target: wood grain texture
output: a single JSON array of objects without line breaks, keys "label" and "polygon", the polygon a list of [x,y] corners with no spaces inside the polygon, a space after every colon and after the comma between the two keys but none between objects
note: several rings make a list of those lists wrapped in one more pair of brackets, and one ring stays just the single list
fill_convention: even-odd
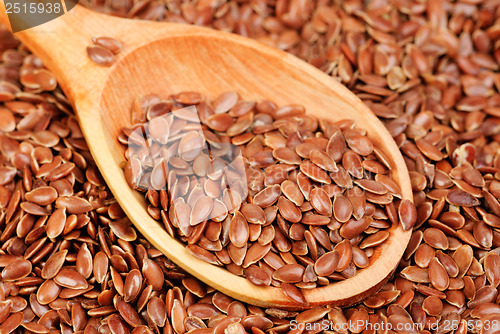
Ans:
[{"label": "wood grain texture", "polygon": [[[120,167],[124,163],[123,148],[116,139],[122,127],[131,125],[130,109],[133,101],[138,95],[155,93],[164,96],[186,90],[203,92],[211,100],[224,91],[237,90],[242,98],[255,100],[270,99],[281,105],[295,103],[304,105],[308,113],[320,118],[335,120],[350,118],[356,121],[358,126],[366,129],[370,138],[390,159],[394,178],[401,188],[405,199],[412,199],[411,185],[405,163],[394,141],[383,125],[359,98],[328,75],[291,55],[239,36],[198,27],[113,18],[94,13],[78,6],[69,13],[44,25],[16,34],[46,65],[56,76],[62,88],[72,102],[87,142],[103,176],[119,203],[141,233],[156,247],[183,269],[215,288],[235,298],[258,306],[291,309],[303,308],[287,298],[279,289],[272,287],[256,287],[246,280],[195,258],[187,252],[184,245],[169,236],[162,227],[147,214],[143,196],[128,187]],[[408,243],[411,233],[399,227],[390,229],[391,237],[375,253],[368,268],[359,271],[355,277],[324,287],[303,291],[310,307],[328,304],[345,306],[357,303],[380,288],[396,267]],[[85,47],[91,44],[91,36],[110,36],[122,41],[126,47],[111,68],[95,66],[87,57]],[[0,20],[5,23],[5,14]]]}]

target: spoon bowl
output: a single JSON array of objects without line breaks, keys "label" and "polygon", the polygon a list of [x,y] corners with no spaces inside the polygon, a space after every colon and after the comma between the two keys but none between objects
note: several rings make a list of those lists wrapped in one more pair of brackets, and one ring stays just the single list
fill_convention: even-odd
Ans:
[{"label": "spoon bowl", "polygon": [[[351,92],[331,77],[293,56],[246,38],[205,28],[183,25],[120,19],[94,13],[77,5],[72,11],[48,23],[16,34],[18,38],[34,52],[54,74],[73,106],[88,145],[104,179],[127,215],[141,233],[159,250],[183,269],[207,284],[236,299],[262,307],[278,307],[284,309],[300,309],[305,307],[288,299],[278,287],[257,287],[244,278],[232,274],[226,270],[201,261],[190,254],[182,243],[171,237],[160,224],[148,215],[143,195],[129,188],[123,174],[124,148],[117,140],[122,128],[131,126],[130,108],[137,96],[153,94],[164,96],[183,91],[199,91],[212,100],[225,91],[237,91],[244,100],[270,99],[280,105],[297,103],[304,106],[308,114],[333,121],[348,118],[356,121],[357,126],[365,129],[373,142],[388,158],[394,179],[402,190],[403,198],[412,199],[412,192],[407,169],[397,146],[383,125],[367,107]],[[411,231],[404,231],[400,225],[389,229],[390,236],[384,244],[377,248],[370,260],[370,266],[359,271],[354,277],[326,286],[303,291],[309,307],[329,304],[339,306],[353,305],[379,290],[396,268],[409,241]],[[91,42],[91,37],[104,35],[117,39],[125,45],[112,67],[98,66],[87,58],[86,48]],[[8,22],[5,13],[0,19],[4,23]]]}]

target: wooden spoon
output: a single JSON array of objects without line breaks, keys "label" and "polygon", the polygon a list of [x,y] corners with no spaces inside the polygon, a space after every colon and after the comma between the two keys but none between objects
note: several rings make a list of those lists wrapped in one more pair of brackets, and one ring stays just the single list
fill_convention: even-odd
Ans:
[{"label": "wooden spoon", "polygon": [[[140,232],[159,250],[179,266],[205,283],[234,298],[257,306],[290,309],[305,308],[286,297],[280,289],[273,287],[256,287],[244,278],[233,275],[224,269],[201,261],[188,253],[183,244],[169,236],[160,224],[148,215],[143,195],[129,188],[123,175],[124,151],[117,138],[122,128],[131,125],[130,109],[134,100],[140,95],[156,94],[164,96],[183,91],[199,91],[211,99],[226,91],[237,91],[242,98],[250,100],[270,99],[280,105],[295,103],[304,105],[308,113],[317,117],[334,120],[349,118],[355,121],[359,127],[366,129],[370,138],[388,158],[394,178],[401,188],[404,198],[413,199],[407,168],[398,148],[385,127],[355,95],[327,74],[289,54],[242,37],[209,29],[186,25],[121,19],[95,13],[77,5],[72,11],[50,22],[15,34],[54,73],[61,87],[72,103],[84,135],[101,173],[121,206]],[[390,229],[391,236],[372,256],[370,266],[351,278],[328,286],[303,291],[309,307],[328,304],[340,306],[352,305],[377,291],[394,271],[408,243],[411,233],[399,227]],[[125,47],[112,67],[98,66],[88,59],[86,50],[93,36],[108,36],[123,42]],[[3,9],[0,21],[9,26]]]}]

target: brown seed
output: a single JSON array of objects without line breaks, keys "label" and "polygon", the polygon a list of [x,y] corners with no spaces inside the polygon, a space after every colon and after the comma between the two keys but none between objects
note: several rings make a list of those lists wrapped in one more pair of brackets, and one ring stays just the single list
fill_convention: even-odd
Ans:
[{"label": "brown seed", "polygon": [[318,213],[325,216],[331,216],[332,212],[332,203],[328,195],[323,189],[319,188],[315,188],[311,191],[310,196],[310,200],[311,204]]},{"label": "brown seed", "polygon": [[56,206],[58,209],[65,208],[68,213],[73,214],[82,214],[92,210],[92,206],[87,200],[74,196],[68,197],[59,197],[56,201]]},{"label": "brown seed", "polygon": [[120,52],[123,46],[121,42],[120,41],[110,37],[101,36],[97,37],[93,36],[92,38],[92,42],[96,45],[102,46],[110,51],[115,54]]},{"label": "brown seed", "polygon": [[131,159],[127,161],[124,167],[124,176],[129,186],[133,189],[137,189],[139,184],[140,178],[142,175],[142,166],[140,161],[136,157],[132,157]]},{"label": "brown seed", "polygon": [[361,157],[356,153],[348,149],[342,158],[342,164],[347,172],[354,177],[360,179],[363,177],[363,170]]},{"label": "brown seed", "polygon": [[66,268],[62,268],[54,278],[54,282],[61,286],[66,288],[77,289],[85,289],[89,286],[84,276],[72,269]]},{"label": "brown seed", "polygon": [[254,284],[258,286],[269,285],[271,284],[271,277],[268,272],[259,267],[255,265],[251,265],[245,269],[244,273],[247,279]]},{"label": "brown seed", "polygon": [[465,222],[465,221],[464,217],[460,214],[456,212],[445,212],[440,215],[439,220],[440,221],[454,229],[460,229],[464,226]]},{"label": "brown seed", "polygon": [[[367,311],[363,309],[359,309],[361,310],[355,310],[352,314],[348,321],[349,325],[349,330],[354,333],[358,333],[362,332],[368,322],[369,318]],[[391,319],[393,315],[389,317],[389,322]]]},{"label": "brown seed", "polygon": [[359,245],[359,249],[364,249],[370,247],[375,247],[381,244],[390,237],[390,233],[387,231],[383,230],[375,233],[365,238]]},{"label": "brown seed", "polygon": [[369,263],[369,259],[365,252],[357,247],[352,247],[352,261],[356,267],[360,268],[364,268],[368,267]]},{"label": "brown seed", "polygon": [[179,300],[175,299],[173,303],[172,309],[171,312],[172,326],[176,333],[182,334],[185,333],[184,320],[187,316],[187,312],[186,311],[179,301]]},{"label": "brown seed", "polygon": [[485,256],[483,265],[487,280],[492,286],[496,288],[500,283],[500,257],[497,253],[493,252],[490,252]]},{"label": "brown seed", "polygon": [[214,203],[213,199],[208,196],[202,196],[195,202],[190,215],[190,225],[195,226],[206,220],[210,215],[212,211]]},{"label": "brown seed", "polygon": [[402,276],[410,281],[414,282],[423,283],[430,283],[430,281],[427,269],[418,267],[419,266],[409,266],[404,268],[401,272]]},{"label": "brown seed", "polygon": [[136,299],[141,291],[143,281],[141,272],[137,269],[132,269],[127,275],[124,284],[124,302],[130,302]]},{"label": "brown seed", "polygon": [[477,290],[473,299],[468,302],[467,305],[470,308],[474,308],[481,304],[486,303],[493,302],[496,298],[498,293],[496,289],[493,287],[488,285],[482,287],[478,289]]},{"label": "brown seed", "polygon": [[243,264],[242,263],[243,268],[246,268],[252,264],[257,262],[259,261],[266,256],[269,252],[271,247],[270,243],[266,245],[262,245],[259,243],[254,243],[249,248],[246,254]]},{"label": "brown seed", "polygon": [[0,185],[5,185],[9,183],[13,180],[15,176],[17,171],[15,168],[11,167],[0,166]]},{"label": "brown seed", "polygon": [[365,193],[366,200],[375,204],[384,205],[389,205],[391,204],[393,200],[393,196],[392,195],[388,193],[383,195],[378,195],[368,192]]},{"label": "brown seed", "polygon": [[309,159],[317,166],[327,171],[334,172],[338,170],[336,163],[332,157],[325,152],[317,149],[312,149],[309,153]]},{"label": "brown seed", "polygon": [[476,206],[480,204],[479,200],[474,197],[470,194],[464,191],[457,189],[456,189],[449,191],[446,197],[446,201],[451,204],[454,205],[466,207]]},{"label": "brown seed", "polygon": [[121,319],[117,313],[109,316],[108,321],[108,327],[111,332],[120,333],[126,333],[128,330],[127,324]]},{"label": "brown seed", "polygon": [[375,179],[376,181],[383,184],[393,196],[400,198],[402,198],[402,194],[400,189],[396,182],[392,179],[386,175],[380,174],[376,174]]},{"label": "brown seed", "polygon": [[2,323],[11,313],[12,308],[13,306],[13,302],[10,300],[6,300],[4,301],[0,301],[0,323]]},{"label": "brown seed", "polygon": [[304,201],[304,197],[301,192],[297,184],[289,180],[286,180],[281,183],[281,190],[284,195],[291,201],[296,205],[300,207],[303,203]]},{"label": "brown seed", "polygon": [[449,285],[449,277],[446,271],[442,265],[437,258],[432,258],[429,264],[429,278],[432,284],[437,290],[442,291],[446,290]]},{"label": "brown seed", "polygon": [[135,240],[137,236],[135,229],[133,228],[129,222],[121,221],[110,221],[109,225],[114,234],[119,238],[126,241],[130,242]]},{"label": "brown seed", "polygon": [[417,220],[417,210],[415,206],[410,200],[404,199],[403,199],[400,204],[398,210],[398,212],[399,218],[404,229],[407,230],[412,229],[415,224]]},{"label": "brown seed", "polygon": [[353,182],[356,184],[361,188],[370,192],[375,193],[373,194],[383,195],[387,193],[387,188],[381,183],[374,180],[364,179],[360,179],[362,180],[357,180]]},{"label": "brown seed", "polygon": [[265,208],[273,204],[278,198],[281,193],[281,190],[279,185],[274,185],[269,187],[268,187],[257,194],[255,195],[253,200],[255,204],[263,208]]},{"label": "brown seed", "polygon": [[342,158],[347,147],[344,137],[340,131],[336,131],[330,138],[327,147],[327,153],[333,158],[335,162],[339,162]]},{"label": "brown seed", "polygon": [[280,196],[278,200],[278,206],[280,214],[287,220],[291,222],[298,222],[302,219],[302,214],[300,210],[294,203],[283,196]]},{"label": "brown seed", "polygon": [[284,163],[291,164],[300,164],[301,160],[300,158],[295,151],[287,147],[281,147],[273,150],[273,156],[275,159]]},{"label": "brown seed", "polygon": [[0,131],[6,132],[10,132],[15,130],[16,124],[15,120],[14,115],[10,110],[4,107],[3,107],[1,108],[0,109]]},{"label": "brown seed", "polygon": [[200,93],[196,92],[185,91],[174,95],[172,97],[175,101],[184,104],[196,104],[200,103],[203,99],[203,97]]},{"label": "brown seed", "polygon": [[216,114],[225,113],[227,112],[234,107],[238,101],[239,98],[238,93],[234,92],[225,92],[218,97],[214,100],[213,104],[215,108],[215,112]]},{"label": "brown seed", "polygon": [[354,218],[358,219],[362,218],[365,214],[366,206],[366,200],[364,194],[364,193],[361,189],[357,187],[352,187],[354,188],[348,189],[345,192],[345,196],[351,203],[353,207],[353,214]]},{"label": "brown seed", "polygon": [[442,312],[443,308],[443,304],[441,300],[438,297],[434,296],[428,296],[424,301],[422,305],[423,310],[430,316],[437,316]]},{"label": "brown seed", "polygon": [[180,200],[181,201],[176,201],[174,204],[173,213],[174,217],[172,219],[174,223],[172,223],[180,228],[180,229],[184,234],[185,235],[189,235],[190,221],[190,219],[191,209],[189,205]]},{"label": "brown seed", "polygon": [[149,258],[145,258],[143,261],[142,272],[146,283],[153,286],[153,290],[160,290],[163,285],[164,281],[164,275],[161,269],[157,263]]},{"label": "brown seed", "polygon": [[40,324],[33,322],[29,322],[27,323],[23,323],[21,324],[24,328],[33,333],[37,333],[41,334],[44,333],[48,333],[50,332],[48,328]]},{"label": "brown seed", "polygon": [[495,228],[499,228],[500,226],[500,217],[498,217],[492,214],[486,213],[483,217],[484,222],[490,226]]},{"label": "brown seed", "polygon": [[306,200],[309,200],[310,196],[310,192],[311,192],[313,188],[311,182],[307,176],[304,173],[300,172],[297,175],[297,184],[303,196]]},{"label": "brown seed", "polygon": [[353,210],[353,208],[351,203],[345,196],[338,194],[340,195],[336,195],[333,201],[333,212],[334,216],[338,221],[343,222],[347,222],[350,218],[352,214]]},{"label": "brown seed", "polygon": [[490,249],[492,245],[493,240],[493,236],[491,228],[482,221],[479,221],[474,225],[473,230],[473,235],[475,239],[479,244],[481,246],[487,249]]},{"label": "brown seed", "polygon": [[443,156],[440,150],[435,146],[430,143],[424,139],[416,139],[415,143],[420,151],[420,152],[430,159],[436,161],[440,161],[443,157]]},{"label": "brown seed", "polygon": [[471,265],[473,260],[473,248],[468,245],[462,245],[453,253],[452,257],[454,261],[455,261],[459,268],[459,272],[458,277],[463,277],[466,272],[467,272]]},{"label": "brown seed", "polygon": [[3,281],[15,281],[24,277],[28,276],[32,270],[32,266],[31,262],[23,259],[19,259],[14,261],[5,267],[2,271],[1,276]]},{"label": "brown seed", "polygon": [[[32,138],[36,143],[41,145],[45,147],[52,147],[56,145],[59,141],[59,137],[55,134],[49,131],[38,131],[32,134]],[[54,89],[55,87],[54,83],[56,83],[55,79],[51,73],[48,77],[45,74],[48,72],[38,72],[38,76],[40,76],[39,80],[44,80],[44,84],[50,86],[49,90]]]},{"label": "brown seed", "polygon": [[307,302],[303,294],[295,285],[288,283],[284,283],[280,286],[283,292],[287,297],[296,302],[303,305],[307,305]]},{"label": "brown seed", "polygon": [[222,114],[214,114],[207,118],[206,122],[207,126],[213,130],[223,132],[227,131],[230,127],[234,125],[234,118],[229,115],[225,113],[220,113]]},{"label": "brown seed", "polygon": [[115,57],[112,52],[108,49],[98,45],[93,45],[91,46],[87,46],[87,53],[89,58],[96,64],[101,66],[105,66],[109,67],[110,66],[114,63],[115,59]]},{"label": "brown seed", "polygon": [[328,184],[332,183],[331,182],[331,180],[327,173],[322,169],[311,162],[309,161],[303,161],[300,165],[300,171],[305,175],[311,179],[318,182]]},{"label": "brown seed", "polygon": [[[339,260],[335,270],[339,272],[341,272],[345,270],[350,266],[353,259],[353,252],[352,254],[353,249],[352,246],[348,240],[344,240],[334,246],[333,250],[336,251],[339,255]],[[331,249],[328,246],[327,249]],[[324,242],[321,243],[324,244]]]},{"label": "brown seed", "polygon": [[92,255],[89,249],[88,248],[87,244],[83,244],[80,248],[80,249],[77,255],[76,262],[76,270],[81,274],[87,279],[91,276],[93,267],[93,262]]},{"label": "brown seed", "polygon": [[283,266],[277,270],[272,275],[273,279],[278,280],[285,283],[296,283],[301,281],[304,273],[304,267],[298,264],[289,264]]},{"label": "brown seed", "polygon": [[364,217],[359,220],[351,219],[346,222],[340,229],[340,235],[345,238],[347,239],[351,239],[359,235],[368,228],[368,227],[372,221],[371,217],[365,218],[367,217]]},{"label": "brown seed", "polygon": [[355,135],[353,136],[349,136],[346,140],[347,143],[350,148],[355,152],[363,156],[367,156],[373,152],[374,146],[372,142],[368,137],[361,135]]},{"label": "brown seed", "polygon": [[58,297],[61,290],[61,287],[57,284],[51,279],[47,280],[43,282],[38,289],[37,294],[37,299],[40,304],[45,305],[50,303],[56,299]]},{"label": "brown seed", "polygon": [[253,118],[253,113],[247,113],[247,114],[240,117],[226,132],[227,136],[233,137],[241,134],[247,130],[252,124]]},{"label": "brown seed", "polygon": [[339,262],[339,253],[335,250],[332,251],[327,253],[326,253],[319,258],[318,259],[315,263],[314,265],[314,269],[317,275],[320,276],[328,276],[332,274],[337,268],[337,266]]},{"label": "brown seed", "polygon": [[301,221],[303,224],[316,226],[319,225],[326,225],[330,223],[330,218],[322,215],[312,214],[306,214],[308,215],[304,215]]},{"label": "brown seed", "polygon": [[422,268],[427,268],[431,260],[436,254],[436,250],[427,244],[423,243],[423,244],[419,245],[417,249],[414,254],[414,259],[416,264]]},{"label": "brown seed", "polygon": [[306,143],[298,143],[298,144],[295,148],[297,154],[301,157],[307,159],[309,158],[309,153],[310,155],[311,150],[317,149],[317,146],[312,143],[304,142]]},{"label": "brown seed", "polygon": [[59,166],[50,170],[45,177],[46,182],[47,181],[55,181],[61,179],[61,178],[66,176],[73,171],[75,167],[75,163],[64,163]]},{"label": "brown seed", "polygon": [[75,331],[80,331],[84,329],[86,327],[87,323],[87,317],[86,312],[83,307],[79,304],[75,303],[77,304],[72,305],[71,310],[71,314],[73,329]]},{"label": "brown seed", "polygon": [[[242,334],[246,333],[244,327],[238,322],[233,322],[226,327],[225,332],[229,334]],[[215,329],[214,330],[215,332]]]},{"label": "brown seed", "polygon": [[187,245],[187,250],[194,256],[206,262],[216,265],[221,265],[221,263],[215,255],[209,251],[199,246],[195,245]]},{"label": "brown seed", "polygon": [[57,199],[58,195],[57,191],[54,188],[50,187],[40,187],[32,191],[25,194],[25,198],[29,201],[39,205],[44,206],[48,205],[52,203]]},{"label": "brown seed", "polygon": [[229,237],[231,241],[235,246],[240,248],[246,245],[249,235],[249,229],[248,224],[244,216],[238,211],[237,211],[231,220],[229,231]]},{"label": "brown seed", "polygon": [[[270,243],[274,240],[275,236],[275,229],[272,225],[268,225],[261,229],[260,235],[258,237],[257,241],[262,245],[266,245]],[[255,226],[259,228],[260,230],[260,225],[251,224],[250,227]]]},{"label": "brown seed", "polygon": [[46,209],[36,204],[29,202],[24,202],[20,204],[20,206],[26,213],[31,214],[37,216],[44,216],[48,215],[48,213]]},{"label": "brown seed", "polygon": [[120,315],[130,326],[135,327],[141,325],[141,322],[140,318],[138,314],[130,304],[125,302],[122,300],[118,300],[116,304],[116,308],[118,311]]},{"label": "brown seed", "polygon": [[47,260],[41,271],[41,277],[44,279],[48,279],[52,278],[57,274],[64,264],[68,250],[65,249],[55,253],[50,256]]},{"label": "brown seed", "polygon": [[243,204],[240,210],[241,213],[248,222],[254,224],[258,224],[262,225],[266,223],[266,217],[265,213],[260,206],[254,204],[246,203],[247,204]]},{"label": "brown seed", "polygon": [[160,327],[164,327],[166,322],[167,318],[166,306],[162,299],[158,298],[159,297],[153,296],[148,303],[147,308],[147,312],[149,317],[156,325]]},{"label": "brown seed", "polygon": [[[187,315],[196,317],[205,320],[220,315],[221,313],[216,307],[215,305],[219,305],[218,302],[221,302],[221,293],[217,292],[213,297],[211,301],[214,304],[205,304],[201,303],[190,305],[187,309]],[[226,306],[225,312],[227,312],[227,308],[229,304],[233,301],[231,299]],[[225,298],[229,298],[224,295]]]},{"label": "brown seed", "polygon": [[255,108],[256,104],[254,101],[238,101],[234,107],[232,108],[230,112],[232,116],[237,117],[242,116],[251,111]]},{"label": "brown seed", "polygon": [[440,230],[436,228],[429,228],[424,231],[423,238],[426,243],[435,248],[444,250],[448,249],[449,244],[448,239],[447,239],[445,234]]},{"label": "brown seed", "polygon": [[9,317],[0,324],[0,332],[3,333],[7,333],[7,334],[12,332],[18,328],[21,324],[24,318],[24,317],[23,313],[19,312],[15,312],[17,313],[12,313]]},{"label": "brown seed", "polygon": [[95,276],[96,280],[98,283],[102,283],[108,271],[109,261],[107,256],[104,252],[100,251],[95,255],[93,263],[93,275]]}]

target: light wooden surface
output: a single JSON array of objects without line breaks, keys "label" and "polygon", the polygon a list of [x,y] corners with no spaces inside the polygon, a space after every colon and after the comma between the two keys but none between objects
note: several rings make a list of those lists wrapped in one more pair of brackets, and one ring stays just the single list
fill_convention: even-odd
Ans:
[{"label": "light wooden surface", "polygon": [[[162,227],[146,213],[143,196],[129,188],[120,167],[123,161],[123,149],[116,139],[121,127],[130,125],[130,109],[133,101],[138,95],[156,93],[164,96],[186,90],[203,92],[210,99],[225,91],[237,90],[244,99],[270,99],[281,105],[295,103],[304,105],[309,113],[321,118],[339,119],[350,118],[367,131],[374,143],[390,157],[395,180],[399,183],[405,198],[412,199],[410,182],[405,163],[395,143],[382,124],[356,96],[328,75],[291,55],[239,36],[191,26],[119,19],[97,14],[78,6],[67,14],[43,25],[16,34],[44,63],[56,76],[60,85],[73,104],[83,132],[102,175],[125,212],[144,236],[177,265],[206,283],[234,298],[263,307],[279,307],[289,309],[301,309],[276,288],[254,286],[244,278],[235,276],[224,269],[206,263],[191,256],[182,244],[169,236]],[[391,237],[372,258],[373,263],[354,277],[328,286],[304,291],[309,307],[327,304],[343,306],[354,304],[378,290],[396,267],[407,245],[411,233],[398,228],[391,230]],[[91,45],[91,36],[108,36],[123,41],[125,49],[111,68],[96,66],[87,58],[86,46]],[[0,0],[0,21],[6,22],[3,5]]]}]

